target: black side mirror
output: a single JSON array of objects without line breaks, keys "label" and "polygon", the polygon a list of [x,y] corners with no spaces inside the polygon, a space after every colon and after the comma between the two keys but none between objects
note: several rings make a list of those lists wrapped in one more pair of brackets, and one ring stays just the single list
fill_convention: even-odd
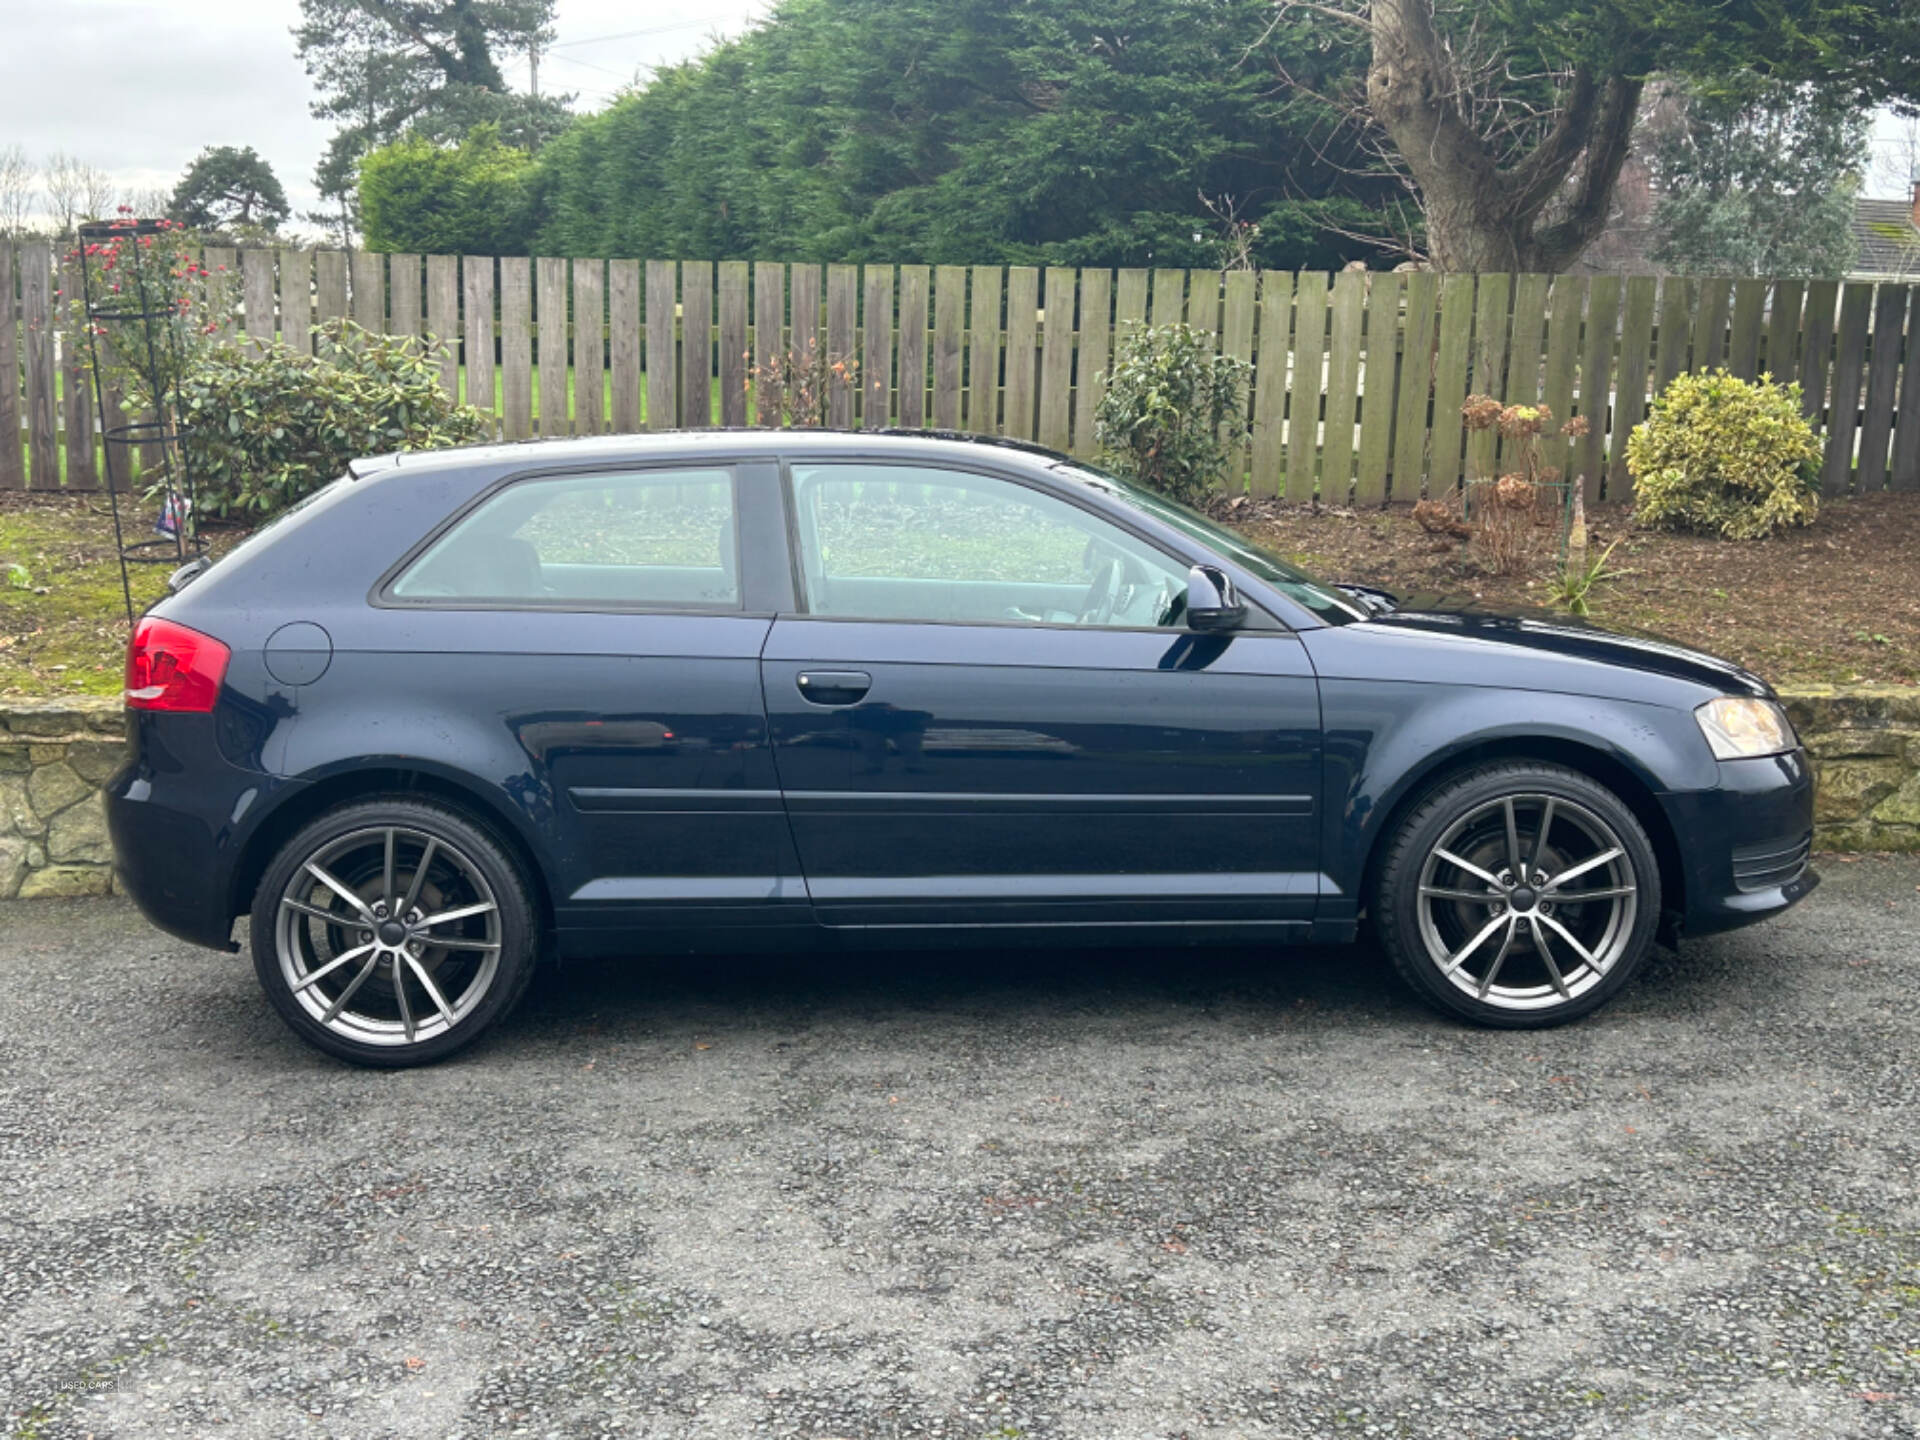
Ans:
[{"label": "black side mirror", "polygon": [[1196,631],[1218,631],[1235,629],[1243,623],[1247,613],[1246,606],[1239,599],[1231,577],[1217,566],[1194,565],[1189,570],[1185,617],[1189,628]]}]

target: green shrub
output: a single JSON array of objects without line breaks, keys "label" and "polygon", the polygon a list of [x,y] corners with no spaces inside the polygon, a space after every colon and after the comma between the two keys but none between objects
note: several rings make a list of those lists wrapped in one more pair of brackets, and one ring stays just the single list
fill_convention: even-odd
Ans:
[{"label": "green shrub", "polygon": [[1648,419],[1633,430],[1628,443],[1628,467],[1635,480],[1636,517],[1641,523],[1738,539],[1763,538],[1782,526],[1810,524],[1817,512],[1820,444],[1803,414],[1800,385],[1776,385],[1768,375],[1753,383],[1719,370],[1677,376],[1654,403]]},{"label": "green shrub", "polygon": [[1095,415],[1095,435],[1110,463],[1132,479],[1177,501],[1192,502],[1224,482],[1233,444],[1247,434],[1244,397],[1251,369],[1247,362],[1214,353],[1212,334],[1178,324],[1139,328],[1123,340]]},{"label": "green shrub", "polygon": [[412,135],[375,150],[360,163],[358,194],[367,248],[380,251],[441,254],[526,255],[533,214],[528,184],[532,162],[527,152],[501,143],[493,125],[479,125],[455,148]]},{"label": "green shrub", "polygon": [[201,514],[255,517],[282,509],[338,477],[355,456],[456,445],[490,437],[491,424],[481,412],[452,402],[441,387],[435,355],[419,341],[371,334],[343,320],[316,329],[317,354],[304,356],[276,343],[259,352],[240,346],[210,350],[188,373],[182,395],[187,429],[186,450]]}]

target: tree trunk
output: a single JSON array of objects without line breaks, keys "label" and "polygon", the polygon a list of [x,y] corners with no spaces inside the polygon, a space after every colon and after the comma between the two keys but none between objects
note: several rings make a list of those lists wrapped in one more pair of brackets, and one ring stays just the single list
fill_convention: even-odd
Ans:
[{"label": "tree trunk", "polygon": [[1459,82],[1433,21],[1432,0],[1371,0],[1372,57],[1367,83],[1369,107],[1419,188],[1431,262],[1439,271],[1557,271],[1571,264],[1604,227],[1629,140],[1642,81],[1575,71],[1553,128],[1522,158],[1502,169],[1485,139],[1471,128],[1455,98]]}]

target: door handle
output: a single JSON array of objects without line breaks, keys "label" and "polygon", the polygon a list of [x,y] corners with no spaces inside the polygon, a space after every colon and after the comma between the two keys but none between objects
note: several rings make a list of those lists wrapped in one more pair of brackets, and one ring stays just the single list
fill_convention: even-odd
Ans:
[{"label": "door handle", "polygon": [[841,706],[854,704],[864,697],[871,688],[872,678],[869,673],[857,671],[822,671],[803,671],[796,677],[796,685],[802,697],[812,703],[827,706]]}]

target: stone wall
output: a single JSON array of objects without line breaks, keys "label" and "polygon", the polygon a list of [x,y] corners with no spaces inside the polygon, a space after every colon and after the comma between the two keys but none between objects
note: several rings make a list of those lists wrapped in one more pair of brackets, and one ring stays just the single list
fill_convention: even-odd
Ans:
[{"label": "stone wall", "polygon": [[[99,787],[119,765],[124,748],[123,722],[118,699],[77,699],[58,702],[0,702],[0,898],[107,894],[114,886]],[[1816,816],[1816,846],[1823,850],[1920,850],[1920,688],[1886,687],[1801,688],[1784,694],[1793,723],[1814,754],[1820,780]]]},{"label": "stone wall", "polygon": [[111,850],[105,826],[100,786],[121,763],[125,748],[123,716],[119,699],[85,699],[57,702],[0,702],[0,898],[107,894],[112,887]]}]

